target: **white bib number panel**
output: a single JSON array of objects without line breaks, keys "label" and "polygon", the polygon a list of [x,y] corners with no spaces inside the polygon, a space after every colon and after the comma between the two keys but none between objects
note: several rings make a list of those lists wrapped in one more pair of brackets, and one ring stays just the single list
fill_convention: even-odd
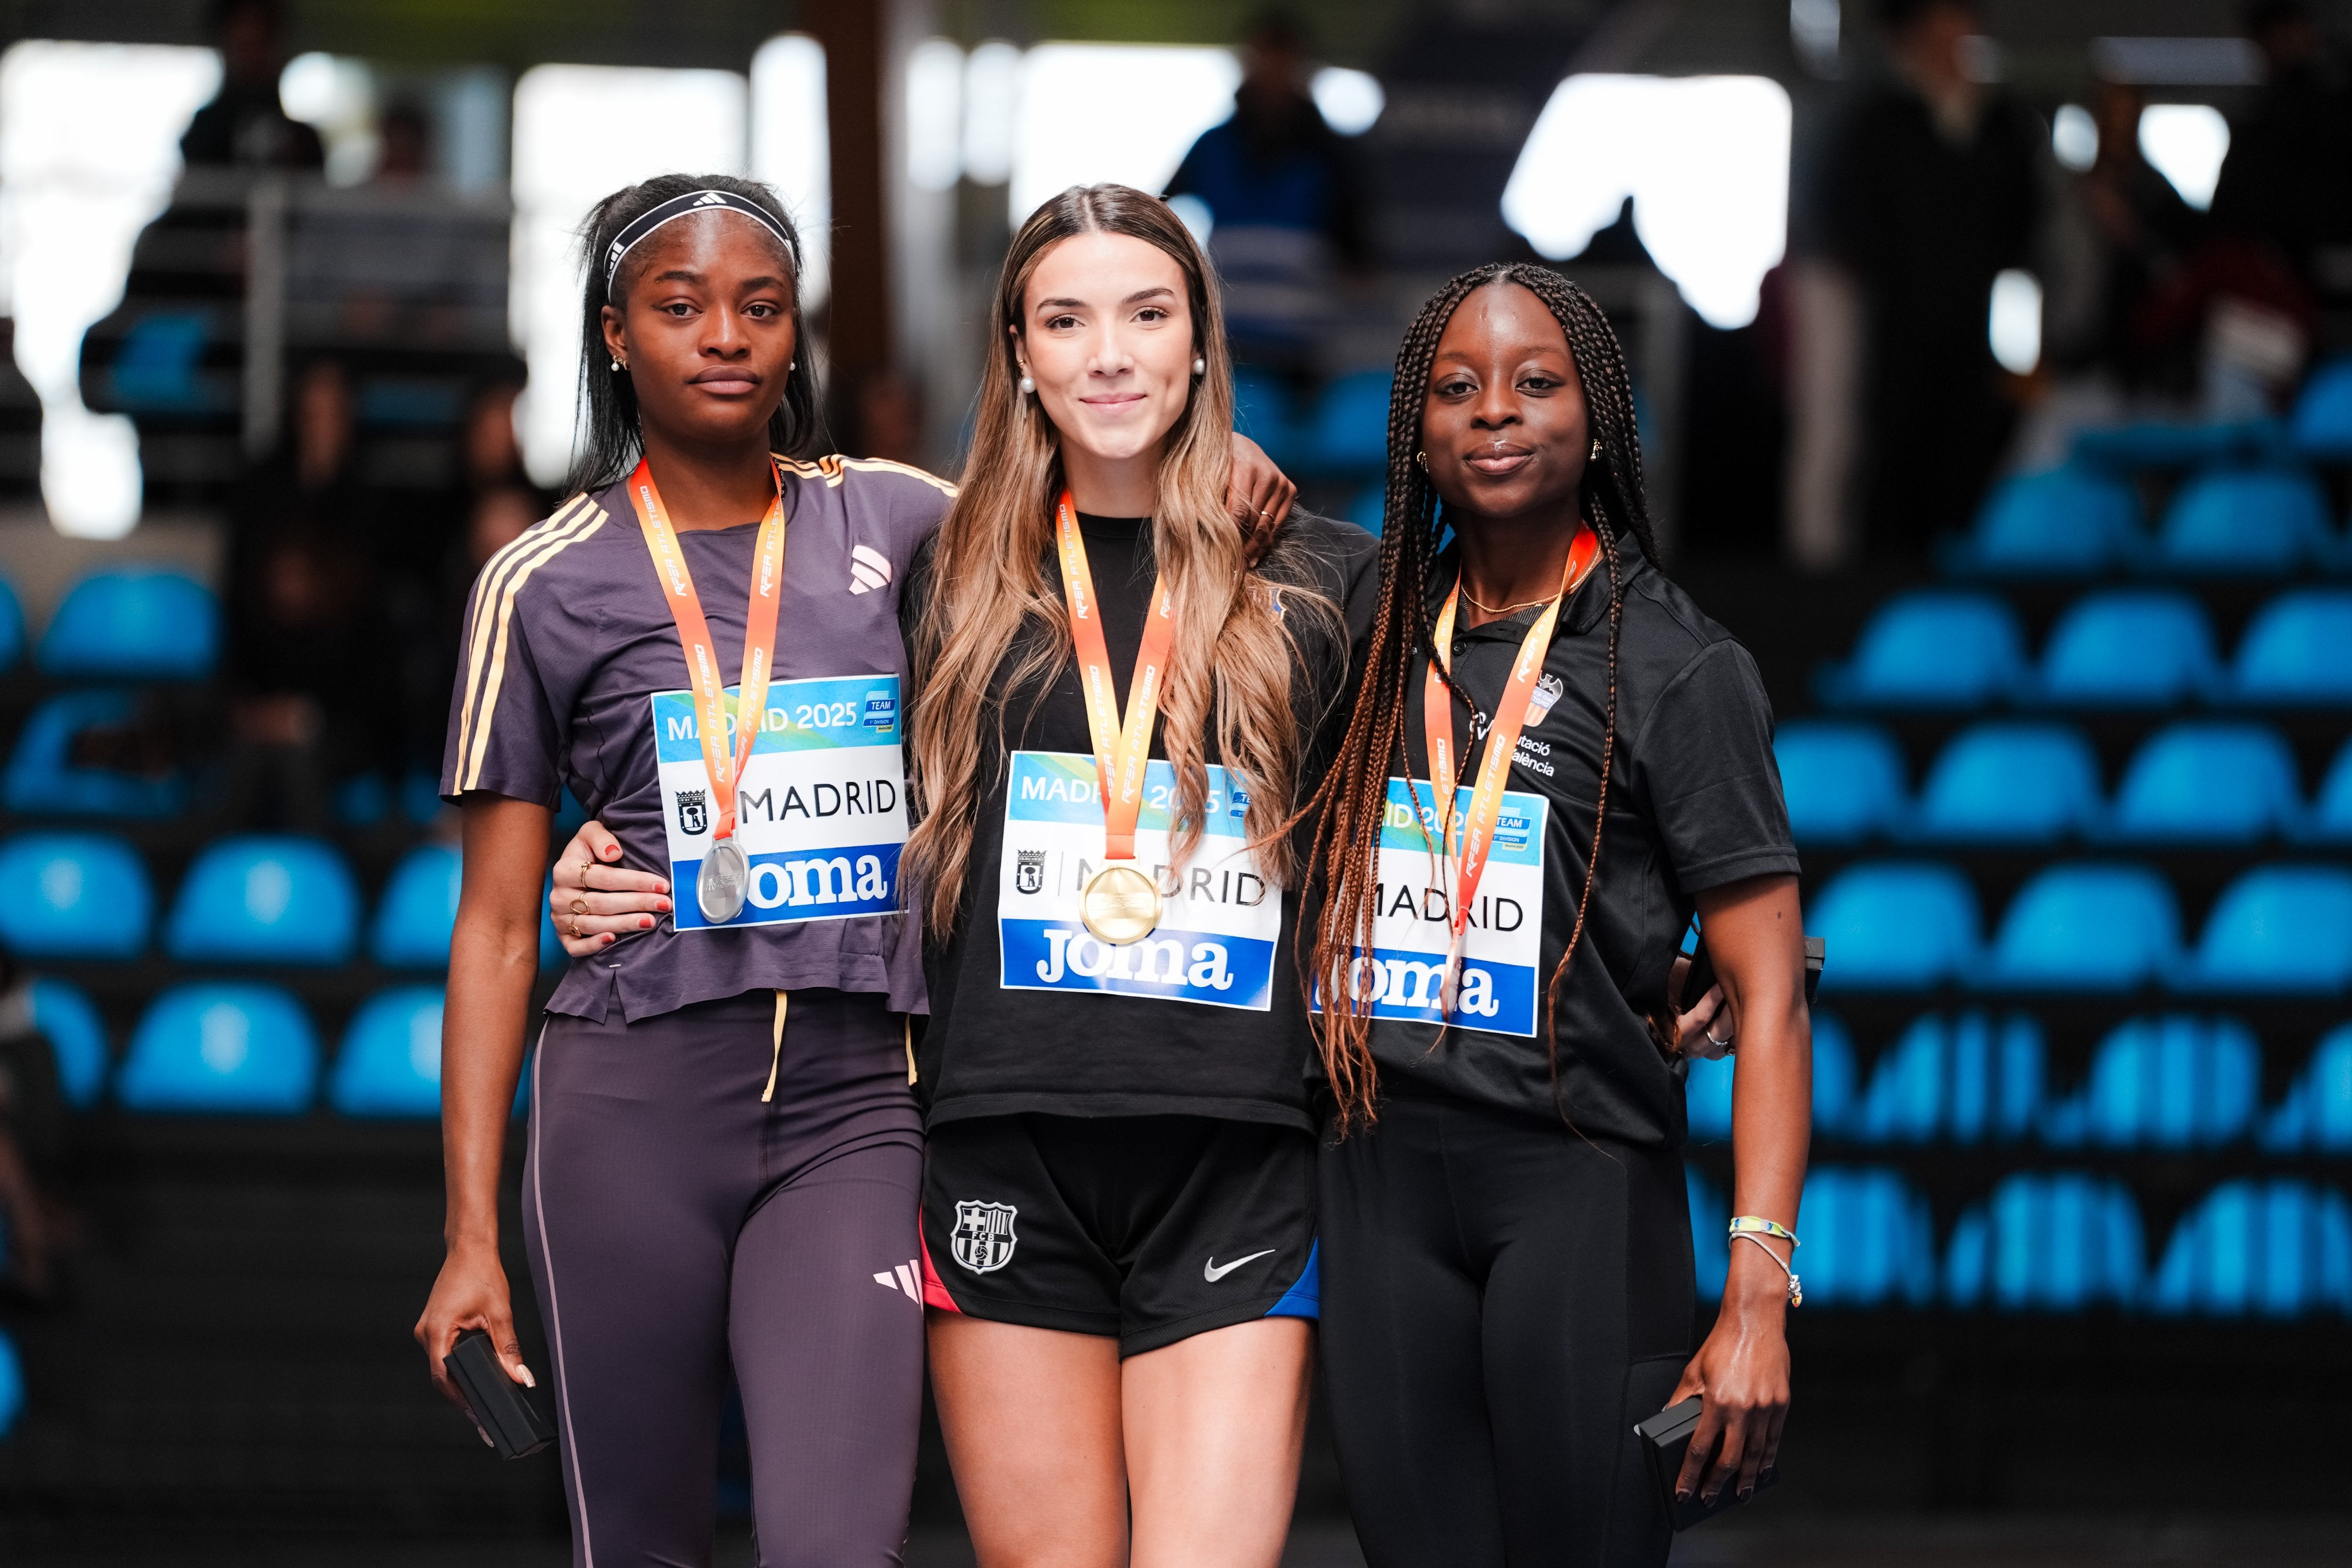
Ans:
[{"label": "white bib number panel", "polygon": [[[1377,862],[1372,952],[1353,957],[1347,979],[1370,992],[1372,1017],[1532,1037],[1537,1033],[1548,802],[1540,796],[1506,790],[1466,930],[1463,972],[1455,1009],[1450,1016],[1442,1013],[1442,986],[1449,946],[1455,867],[1432,853],[1438,830],[1432,789],[1418,786],[1420,822],[1405,780],[1390,779]],[[1473,789],[1466,786],[1456,790],[1455,823],[1467,814]]]},{"label": "white bib number panel", "polygon": [[[775,681],[738,791],[738,841],[749,860],[749,894],[725,929],[897,913],[899,857],[908,833],[898,678],[893,674]],[[677,930],[711,929],[692,892],[719,817],[702,756],[692,693],[682,690],[654,694],[651,707]],[[733,747],[740,687],[724,693]]]},{"label": "white bib number panel", "polygon": [[1003,988],[1118,994],[1264,1011],[1270,1009],[1275,955],[1281,929],[1281,892],[1265,882],[1244,845],[1246,800],[1222,767],[1209,767],[1205,830],[1177,888],[1168,865],[1169,822],[1174,790],[1174,772],[1164,760],[1149,762],[1135,842],[1136,864],[1160,885],[1165,899],[1159,927],[1139,942],[1113,946],[1092,936],[1079,916],[1085,883],[1104,865],[1104,820],[1094,758],[1078,754],[1020,751],[1012,756],[1000,878],[998,911]]}]

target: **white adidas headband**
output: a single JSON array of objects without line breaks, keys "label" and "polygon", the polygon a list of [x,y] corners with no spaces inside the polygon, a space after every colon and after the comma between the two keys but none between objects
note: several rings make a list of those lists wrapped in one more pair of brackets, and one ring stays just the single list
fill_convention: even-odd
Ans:
[{"label": "white adidas headband", "polygon": [[796,271],[799,266],[799,254],[791,235],[772,214],[742,196],[715,188],[684,193],[656,205],[625,225],[609,245],[604,257],[605,290],[609,301],[619,267],[629,250],[667,223],[704,210],[720,209],[739,213],[761,224],[782,245]]}]

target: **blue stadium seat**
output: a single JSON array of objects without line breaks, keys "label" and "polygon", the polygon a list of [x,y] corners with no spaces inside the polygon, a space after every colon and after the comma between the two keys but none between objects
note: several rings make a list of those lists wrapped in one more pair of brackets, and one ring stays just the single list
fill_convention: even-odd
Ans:
[{"label": "blue stadium seat", "polygon": [[1686,1190],[1693,1234],[1695,1273],[1697,1293],[1704,1300],[1720,1300],[1725,1288],[1728,1265],[1728,1207],[1713,1183],[1694,1166],[1686,1166]]},{"label": "blue stadium seat", "polygon": [[2336,756],[2313,800],[2303,828],[2304,836],[2326,841],[2352,841],[2352,742],[2347,742]]},{"label": "blue stadium seat", "polygon": [[2331,550],[2333,535],[2325,497],[2306,474],[2278,468],[2234,468],[2205,473],[2189,481],[2176,497],[2161,523],[2153,559],[2163,569],[2207,573],[2275,573],[2290,571]]},{"label": "blue stadium seat", "polygon": [[142,679],[203,679],[212,673],[217,657],[220,635],[218,610],[211,591],[177,570],[162,567],[117,567],[91,572],[68,591],[41,640],[38,663],[45,673],[61,676]]},{"label": "blue stadium seat", "polygon": [[2132,555],[2140,544],[2138,505],[2129,486],[2116,477],[2087,465],[2072,464],[2043,472],[2012,476],[1996,488],[1979,513],[1971,534],[1947,553],[1947,564],[1958,571],[2011,576],[2093,575]]},{"label": "blue stadium seat", "polygon": [[2042,1105],[2045,1051],[2041,1027],[2029,1015],[2014,1014],[2000,1019],[1971,1010],[1949,1019],[1933,1014],[1919,1017],[1883,1054],[1842,1128],[1847,1136],[1867,1143],[1895,1143],[2012,1141],[2028,1135],[2037,1125]]},{"label": "blue stadium seat", "polygon": [[2242,702],[2279,706],[2338,706],[2352,705],[2352,591],[2312,589],[2289,591],[2272,600],[2257,614],[2242,639],[2229,682],[2230,694]]},{"label": "blue stadium seat", "polygon": [[2261,1045],[2244,1023],[2233,1018],[2167,1015],[2130,1019],[2113,1030],[2095,1051],[2088,1079],[2078,1094],[2050,1108],[2043,1129],[2046,1141],[2060,1146],[2184,1149],[2225,1145],[2247,1134],[2260,1103]]},{"label": "blue stadium seat", "polygon": [[2093,592],[2074,602],[2055,624],[2024,695],[2045,705],[2084,707],[2163,707],[2207,695],[2219,688],[2222,678],[2206,612],[2193,598],[2172,591],[2129,589]]},{"label": "blue stadium seat", "polygon": [[2281,433],[2276,420],[2262,418],[2232,422],[2178,423],[2150,421],[2084,430],[2076,436],[2071,452],[2075,459],[2121,471],[2176,468],[2260,459],[2275,452]]},{"label": "blue stadium seat", "polygon": [[207,1112],[297,1115],[308,1110],[313,1099],[319,1052],[310,1021],[294,998],[276,987],[249,984],[199,983],[176,987],[160,995],[139,1023],[116,1082],[117,1100],[129,1110],[149,1112]]},{"label": "blue stadium seat", "polygon": [[[439,819],[446,806],[439,793],[437,774],[413,770],[400,779],[399,797],[400,810],[413,826],[428,827]],[[572,832],[587,817],[566,785],[556,825],[559,831]]]},{"label": "blue stadium seat", "polygon": [[2083,831],[2092,824],[2102,804],[2098,759],[2086,737],[2071,727],[2042,723],[1993,722],[1971,727],[1950,740],[1930,768],[1906,827],[1906,836],[1927,841],[2046,843]]},{"label": "blue stadium seat", "polygon": [[2002,1310],[2074,1312],[2099,1306],[2129,1307],[2140,1297],[2145,1271],[2145,1247],[2138,1207],[2120,1182],[2074,1172],[2020,1173],[2003,1179],[1986,1203],[1965,1211],[1955,1226],[1945,1265],[1945,1295],[1950,1305],[1966,1308],[1987,1302]]},{"label": "blue stadium seat", "polygon": [[2152,869],[2132,865],[2068,863],[2046,867],[2013,897],[1977,979],[1981,986],[2004,989],[2126,991],[2164,977],[2178,961],[2180,946],[2179,916],[2169,884]]},{"label": "blue stadium seat", "polygon": [[[1811,1018],[1812,1075],[1811,1118],[1815,1136],[1833,1134],[1844,1125],[1853,1099],[1855,1070],[1853,1047],[1845,1028],[1833,1015],[1816,1011]],[[1733,1092],[1737,1053],[1718,1059],[1693,1059],[1686,1086],[1686,1113],[1689,1136],[1693,1142],[1718,1141],[1731,1137],[1733,1123]]]},{"label": "blue stadium seat", "polygon": [[1323,392],[1305,429],[1305,458],[1313,467],[1328,471],[1377,473],[1385,468],[1393,373],[1387,369],[1358,371],[1336,378]]},{"label": "blue stadium seat", "polygon": [[376,914],[370,940],[370,954],[378,964],[397,967],[440,967],[447,964],[461,883],[461,858],[456,847],[428,843],[411,852],[394,871]]},{"label": "blue stadium seat", "polygon": [[0,672],[12,668],[24,652],[26,628],[20,603],[12,584],[5,578],[0,578]]},{"label": "blue stadium seat", "polygon": [[0,1333],[0,1438],[6,1437],[21,1416],[25,1402],[25,1387],[21,1366],[13,1343],[5,1333]]},{"label": "blue stadium seat", "polygon": [[1926,1200],[1892,1169],[1816,1167],[1805,1180],[1799,1228],[1802,1242],[1796,1262],[1809,1305],[1870,1307],[1895,1303],[1927,1304],[1936,1294],[1937,1269],[1929,1213]]},{"label": "blue stadium seat", "polygon": [[2313,459],[2340,461],[2352,458],[2352,358],[2340,358],[2317,369],[2309,378],[2295,405],[2291,424],[2291,436],[2296,450]]},{"label": "blue stadium seat", "polygon": [[1884,831],[1895,821],[1905,803],[1906,786],[1903,758],[1892,736],[1874,726],[1822,721],[1795,721],[1780,727],[1773,740],[1784,798],[1795,837],[1806,843],[1853,842]]},{"label": "blue stadium seat", "polygon": [[1852,866],[1833,878],[1819,897],[1812,913],[1813,931],[1837,956],[1822,974],[1822,986],[1832,989],[1922,989],[1956,980],[1976,961],[1981,925],[1973,889],[1957,869],[1936,863],[1885,862]]},{"label": "blue stadium seat", "polygon": [[19,835],[0,845],[0,943],[23,956],[121,960],[137,957],[146,950],[152,913],[152,898],[144,867],[131,846],[113,836],[82,832],[35,832]]},{"label": "blue stadium seat", "polygon": [[32,1023],[52,1044],[63,1095],[72,1107],[86,1110],[95,1105],[103,1090],[111,1061],[105,1028],[93,1004],[78,987],[44,976],[31,982]]},{"label": "blue stadium seat", "polygon": [[2336,1027],[2319,1041],[2305,1070],[2290,1087],[2280,1105],[2265,1117],[2258,1139],[2264,1148],[2279,1153],[2306,1149],[2337,1155],[2352,1151],[2352,1022]]},{"label": "blue stadium seat", "polygon": [[289,835],[247,835],[223,840],[207,847],[190,868],[166,925],[164,945],[169,956],[184,961],[337,965],[350,958],[354,946],[359,913],[358,892],[340,854],[323,841]]},{"label": "blue stadium seat", "polygon": [[1255,441],[1278,462],[1293,461],[1298,442],[1298,423],[1290,389],[1280,378],[1246,366],[1235,369],[1234,382],[1235,428]]},{"label": "blue stadium seat", "polygon": [[2200,946],[2177,974],[2176,986],[2184,990],[2335,994],[2352,984],[2352,873],[2333,866],[2280,865],[2256,868],[2226,887],[2206,923]]},{"label": "blue stadium seat", "polygon": [[2244,723],[2189,722],[2168,727],[2145,742],[2126,768],[2105,827],[2105,834],[2124,841],[2231,843],[2252,842],[2296,828],[2302,812],[2299,774],[2294,755],[2279,734],[2267,727]]},{"label": "blue stadium seat", "polygon": [[77,765],[71,758],[75,737],[92,728],[131,726],[139,720],[139,702],[130,691],[84,690],[59,694],[41,703],[26,720],[0,785],[0,800],[11,812],[35,816],[96,816],[130,819],[164,819],[179,814],[187,801],[186,781],[176,774],[157,778],[139,777]]},{"label": "blue stadium seat", "polygon": [[1863,632],[1851,662],[1823,668],[1815,682],[1822,699],[1832,706],[1969,708],[2004,698],[2017,689],[2025,671],[2021,633],[2014,612],[2002,600],[1980,593],[1927,589],[1900,595],[1881,608]]},{"label": "blue stadium seat", "polygon": [[2352,1210],[2341,1193],[2289,1179],[2231,1181],[2214,1190],[2177,1224],[2147,1292],[2147,1304],[2159,1313],[2287,1318],[2323,1309],[2352,1313]]},{"label": "blue stadium seat", "polygon": [[437,987],[402,987],[370,998],[355,1016],[347,1031],[330,1079],[328,1100],[335,1110],[346,1115],[371,1117],[430,1117],[439,1115],[443,993]]}]

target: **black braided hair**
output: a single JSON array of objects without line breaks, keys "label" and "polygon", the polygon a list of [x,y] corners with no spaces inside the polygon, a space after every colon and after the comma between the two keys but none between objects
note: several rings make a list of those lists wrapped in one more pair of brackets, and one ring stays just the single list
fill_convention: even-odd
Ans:
[{"label": "black braided hair", "polygon": [[1381,827],[1389,777],[1411,779],[1404,723],[1415,661],[1426,656],[1453,685],[1435,652],[1429,601],[1441,534],[1436,495],[1421,456],[1423,416],[1436,347],[1456,309],[1471,294],[1493,283],[1515,283],[1538,297],[1560,324],[1580,382],[1598,455],[1588,463],[1580,493],[1580,512],[1600,540],[1610,582],[1604,739],[1591,847],[1574,926],[1546,990],[1546,1041],[1556,1102],[1560,1094],[1556,1020],[1558,988],[1587,927],[1612,773],[1624,572],[1617,541],[1627,529],[1653,564],[1660,559],[1648,511],[1631,382],[1621,344],[1599,305],[1580,287],[1543,267],[1489,264],[1454,277],[1425,304],[1399,347],[1390,414],[1380,590],[1362,680],[1338,759],[1307,808],[1316,823],[1309,867],[1321,899],[1300,926],[1302,978],[1327,998],[1319,1042],[1343,1126],[1373,1117],[1378,1072],[1369,1048],[1369,1014],[1361,997],[1346,982],[1356,953],[1370,950]]}]

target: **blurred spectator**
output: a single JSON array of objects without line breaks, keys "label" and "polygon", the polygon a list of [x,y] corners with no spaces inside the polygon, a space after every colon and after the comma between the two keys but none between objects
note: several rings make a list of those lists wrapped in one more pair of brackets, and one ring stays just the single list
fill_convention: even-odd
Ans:
[{"label": "blurred spectator", "polygon": [[314,170],[323,169],[325,149],[316,130],[286,115],[279,99],[279,78],[287,59],[282,46],[282,12],[277,0],[216,0],[211,17],[223,60],[223,83],[217,97],[197,111],[181,142],[186,164]]},{"label": "blurred spectator", "polygon": [[2099,139],[2094,165],[2067,183],[2070,202],[2057,226],[2070,238],[2063,271],[2074,275],[2065,288],[2053,277],[2047,292],[2045,360],[2060,374],[2097,376],[2126,397],[2147,392],[2185,397],[2193,377],[2193,340],[2179,332],[2158,333],[2149,305],[2161,287],[2178,277],[2204,234],[2204,219],[2142,154],[2137,133],[2146,95],[2134,86],[2105,81],[2097,87],[2093,111]]},{"label": "blurred spectator", "polygon": [[2210,209],[2216,227],[2268,243],[2314,294],[2340,305],[2352,300],[2352,69],[2301,0],[2257,0],[2243,9],[2246,32],[2264,57],[2268,79],[2231,127],[2231,141]]},{"label": "blurred spectator", "polygon": [[0,952],[0,1224],[5,1224],[9,1285],[37,1301],[53,1293],[55,1255],[75,1228],[74,1217],[53,1196],[53,1185],[68,1135],[68,1114],[53,1047],[34,1023],[31,980],[10,954]]},{"label": "blurred spectator", "polygon": [[380,182],[404,183],[421,180],[429,173],[431,146],[430,125],[423,110],[415,103],[403,100],[390,105],[380,118],[377,129],[379,150],[373,178]]},{"label": "blurred spectator", "polygon": [[373,499],[351,475],[355,414],[349,377],[338,361],[321,359],[306,367],[296,386],[292,447],[249,475],[232,517],[228,670],[234,695],[234,750],[228,810],[252,822],[312,830],[324,826],[326,788],[344,775],[387,771],[399,752],[398,642],[384,607],[390,591],[382,564],[395,553],[380,536]]},{"label": "blurred spectator", "polygon": [[1822,172],[1818,231],[1826,252],[1851,275],[1860,294],[1864,327],[1862,524],[1864,550],[1880,558],[1917,558],[1937,534],[1960,529],[1974,512],[2014,420],[1987,334],[1991,285],[2000,270],[2025,264],[2036,218],[2040,122],[2009,97],[1971,78],[1967,54],[1982,21],[1974,0],[1880,0],[1895,68],[1892,78],[1864,88],[1837,131]]},{"label": "blurred spectator", "polygon": [[1251,26],[1244,48],[1244,72],[1232,117],[1201,135],[1188,152],[1163,194],[1197,198],[1213,219],[1208,246],[1221,277],[1228,330],[1235,358],[1287,368],[1307,369],[1328,316],[1334,262],[1360,272],[1371,259],[1366,202],[1353,149],[1327,124],[1308,89],[1307,39],[1296,19],[1273,12]]}]

